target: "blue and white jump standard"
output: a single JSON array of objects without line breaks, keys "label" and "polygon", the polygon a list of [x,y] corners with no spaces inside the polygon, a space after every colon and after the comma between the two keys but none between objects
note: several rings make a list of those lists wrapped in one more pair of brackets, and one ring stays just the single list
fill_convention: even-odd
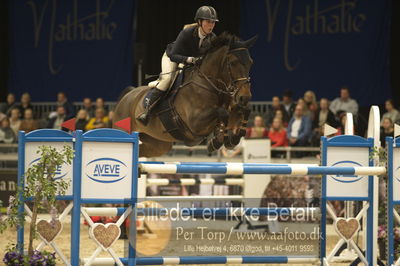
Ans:
[{"label": "blue and white jump standard", "polygon": [[[352,241],[348,243],[353,246],[361,260],[368,265],[374,265],[376,244],[373,240],[373,230],[376,214],[371,207],[375,204],[373,175],[386,173],[385,167],[374,167],[373,162],[370,158],[374,140],[353,136],[339,136],[328,139],[322,138],[322,166],[306,165],[229,164],[210,163],[164,164],[138,163],[139,142],[137,132],[130,135],[121,131],[110,129],[98,129],[83,134],[78,130],[74,136],[55,130],[38,130],[26,135],[21,132],[19,156],[19,179],[23,176],[28,161],[26,151],[30,141],[51,145],[55,142],[74,144],[75,154],[72,171],[73,175],[72,182],[73,190],[71,195],[67,195],[73,202],[72,213],[71,262],[65,264],[74,266],[83,263],[88,266],[92,263],[108,263],[121,265],[180,264],[275,263],[320,263],[326,265],[334,261],[335,250],[327,256],[326,251],[326,221],[328,212],[335,221],[336,217],[327,203],[328,200],[357,201],[365,201],[365,206],[357,216],[357,220],[366,215],[367,238],[364,256]],[[321,213],[321,229],[320,252],[319,256],[216,256],[150,257],[136,258],[136,238],[130,240],[128,258],[119,258],[111,248],[107,249],[112,258],[96,258],[102,249],[100,245],[90,258],[80,258],[80,214],[89,222],[90,230],[97,226],[90,221],[89,215],[121,215],[121,219],[117,222],[118,227],[131,212],[139,213],[144,210],[137,207],[138,169],[148,173],[197,173],[230,174],[322,175],[322,200],[321,209],[314,210]],[[86,203],[106,203],[127,204],[128,208],[85,208],[80,205]],[[230,210],[216,208],[212,211],[219,215],[228,215]],[[187,212],[195,214],[203,209],[189,208]],[[262,213],[270,214],[269,208],[257,208]],[[135,232],[137,223],[131,222],[130,232]],[[241,213],[246,214],[251,209],[242,209]],[[22,243],[21,231],[18,236],[18,241]],[[281,211],[296,212],[296,210],[285,210],[281,207]],[[335,248],[345,243],[341,240]],[[112,161],[114,166],[110,166]]]}]

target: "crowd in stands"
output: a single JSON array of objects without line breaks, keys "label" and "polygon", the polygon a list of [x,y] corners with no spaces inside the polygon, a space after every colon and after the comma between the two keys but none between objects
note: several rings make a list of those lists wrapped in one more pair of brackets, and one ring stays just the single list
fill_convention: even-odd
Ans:
[{"label": "crowd in stands", "polygon": [[[287,146],[319,146],[320,138],[324,133],[324,124],[326,123],[338,129],[336,135],[344,134],[345,126],[347,117],[345,113],[352,113],[355,121],[357,121],[358,111],[358,104],[356,100],[351,98],[350,91],[347,87],[340,88],[340,95],[331,102],[327,98],[322,98],[318,101],[313,91],[306,91],[303,97],[294,102],[291,91],[285,91],[281,99],[277,96],[273,96],[269,111],[265,117],[257,115],[254,120],[254,125],[247,130],[246,138],[259,138],[268,137],[271,141],[272,147]],[[386,136],[393,136],[394,123],[400,123],[400,116],[399,112],[394,106],[393,101],[389,99],[385,103],[385,111],[382,117],[381,124],[381,137],[382,142]]]},{"label": "crowd in stands", "polygon": [[[272,97],[272,102],[267,113],[255,116],[251,127],[247,131],[246,138],[270,138],[272,147],[299,146],[319,146],[319,140],[323,132],[323,125],[326,123],[338,129],[337,134],[343,134],[346,121],[346,112],[352,113],[356,121],[359,109],[357,101],[351,98],[350,91],[347,87],[341,87],[339,97],[330,102],[327,98],[318,99],[312,90],[305,91],[304,96],[294,101],[292,92],[288,90],[284,91],[282,97],[276,96]],[[0,143],[16,143],[19,129],[29,132],[39,128],[63,129],[61,126],[63,122],[72,118],[76,118],[76,129],[84,131],[99,128],[112,127],[113,111],[107,109],[102,98],[97,98],[94,103],[89,97],[84,98],[81,105],[81,109],[76,110],[72,103],[68,101],[67,95],[63,92],[58,92],[56,102],[57,109],[43,117],[34,113],[29,93],[23,93],[18,103],[14,94],[8,93],[6,102],[0,103]],[[387,136],[393,136],[394,124],[400,122],[400,114],[394,105],[391,99],[386,101],[381,123],[382,141]],[[239,153],[234,151],[226,156],[233,156]]]},{"label": "crowd in stands", "polygon": [[72,118],[76,118],[76,129],[85,131],[98,128],[112,127],[112,120],[113,112],[107,110],[103,98],[97,98],[94,104],[90,98],[84,98],[82,102],[82,108],[76,112],[74,105],[70,102],[64,92],[59,92],[57,95],[55,110],[51,112],[44,117],[39,117],[39,114],[35,114],[29,93],[23,93],[19,102],[17,102],[15,95],[11,93],[7,94],[6,102],[0,104],[0,143],[17,143],[18,133],[21,129],[27,133],[40,128],[60,129],[67,130],[61,126],[66,121]]}]

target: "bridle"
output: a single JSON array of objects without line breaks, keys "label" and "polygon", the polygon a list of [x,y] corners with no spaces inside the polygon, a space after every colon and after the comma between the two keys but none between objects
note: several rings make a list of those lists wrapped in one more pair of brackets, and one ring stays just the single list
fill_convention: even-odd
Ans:
[{"label": "bridle", "polygon": [[[228,96],[233,99],[240,89],[237,85],[238,82],[250,83],[250,76],[244,77],[235,78],[232,76],[231,65],[228,61],[228,67],[229,79],[228,84],[222,80],[220,79],[215,79],[215,83],[201,71],[199,66],[195,65],[196,69],[200,75],[211,87],[214,90],[219,94]],[[248,55],[248,49],[246,48],[237,48],[232,50],[231,50],[226,54],[238,54],[238,52],[246,51]],[[203,88],[208,89],[208,86],[205,86],[196,82],[195,81],[196,85],[197,85]],[[216,83],[221,84],[223,88],[222,89],[217,86]],[[241,56],[238,56],[239,59],[244,66],[246,62],[242,62],[240,59]]]}]

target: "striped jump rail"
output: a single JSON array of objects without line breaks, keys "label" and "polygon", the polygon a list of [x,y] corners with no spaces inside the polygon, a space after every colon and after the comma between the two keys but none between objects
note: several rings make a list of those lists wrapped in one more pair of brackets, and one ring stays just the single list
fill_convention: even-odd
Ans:
[{"label": "striped jump rail", "polygon": [[[295,216],[299,214],[306,215],[318,215],[320,212],[320,208],[310,207],[292,207],[266,208],[237,208],[233,207],[229,208],[157,208],[141,208],[139,203],[136,212],[136,216],[163,216],[171,214],[172,211],[178,211],[181,216],[193,216],[198,217],[207,216],[260,216],[264,215],[273,216],[277,215],[282,216]],[[85,207],[84,210],[90,216],[120,216],[128,209],[123,207]]]},{"label": "striped jump rail", "polygon": [[225,174],[230,175],[253,174],[271,174],[294,175],[372,175],[381,175],[386,173],[386,167],[341,167],[319,166],[296,165],[286,166],[272,166],[264,164],[254,164],[248,165],[244,163],[227,163],[224,165],[218,165],[200,164],[196,165],[176,164],[145,164],[143,163],[139,165],[141,172],[163,174]]}]

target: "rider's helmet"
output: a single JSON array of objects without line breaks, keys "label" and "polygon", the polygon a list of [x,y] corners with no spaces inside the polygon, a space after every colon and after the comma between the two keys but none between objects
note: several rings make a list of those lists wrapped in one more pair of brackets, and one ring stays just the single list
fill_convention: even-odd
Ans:
[{"label": "rider's helmet", "polygon": [[194,19],[197,23],[199,19],[200,20],[210,20],[215,22],[219,22],[216,10],[213,7],[209,6],[201,6],[197,11]]}]

